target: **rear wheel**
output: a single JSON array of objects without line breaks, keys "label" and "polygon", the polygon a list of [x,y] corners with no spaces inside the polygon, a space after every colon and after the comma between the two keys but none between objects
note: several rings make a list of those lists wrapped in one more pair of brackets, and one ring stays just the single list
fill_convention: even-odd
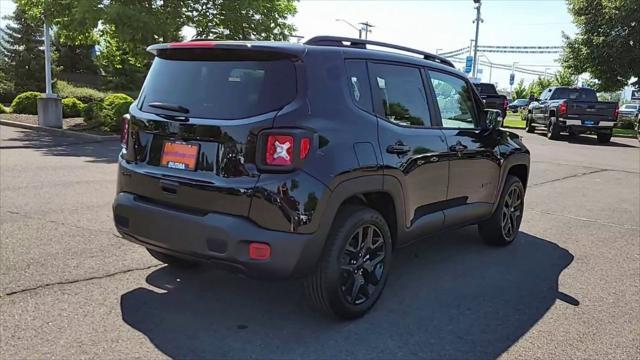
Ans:
[{"label": "rear wheel", "polygon": [[511,244],[516,237],[518,233],[523,214],[524,204],[524,188],[522,183],[519,178],[509,175],[506,180],[503,191],[500,197],[498,205],[491,218],[478,225],[479,232],[484,241],[490,244],[500,246],[505,246]]},{"label": "rear wheel", "polygon": [[305,286],[308,298],[317,307],[326,312],[334,314],[341,318],[352,319],[360,317],[367,313],[374,305],[381,295],[387,280],[391,258],[392,249],[390,232],[386,222],[380,213],[372,209],[361,206],[347,205],[339,211],[326,241],[325,249],[314,273],[306,279]]},{"label": "rear wheel", "polygon": [[551,140],[558,140],[560,137],[560,129],[557,123],[556,118],[549,118],[549,120],[547,126],[547,138]]},{"label": "rear wheel", "polygon": [[597,135],[597,139],[598,143],[606,143],[610,142],[612,135],[612,133],[610,132],[608,133],[598,133]]},{"label": "rear wheel", "polygon": [[177,257],[167,254],[148,248],[147,249],[148,253],[157,260],[165,264],[176,267],[181,267],[185,268],[190,267],[194,267],[198,265],[198,263],[181,258]]}]

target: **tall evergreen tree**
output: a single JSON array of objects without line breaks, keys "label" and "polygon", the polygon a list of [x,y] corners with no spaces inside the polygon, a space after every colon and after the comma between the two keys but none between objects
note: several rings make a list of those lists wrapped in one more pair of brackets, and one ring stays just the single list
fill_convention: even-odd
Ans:
[{"label": "tall evergreen tree", "polygon": [[25,11],[18,6],[12,15],[5,18],[9,21],[4,29],[0,29],[0,37],[3,39],[0,42],[0,72],[4,74],[5,81],[13,85],[13,90],[17,93],[28,91],[44,91],[45,86],[44,82],[44,59],[43,22],[27,18]]}]

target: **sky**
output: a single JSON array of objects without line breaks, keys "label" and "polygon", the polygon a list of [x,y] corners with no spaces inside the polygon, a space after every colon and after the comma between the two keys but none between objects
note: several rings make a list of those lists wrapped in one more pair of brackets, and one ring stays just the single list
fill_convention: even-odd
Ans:
[{"label": "sky", "polygon": [[[298,12],[291,20],[297,29],[296,34],[308,38],[318,35],[358,36],[358,32],[345,23],[335,19],[343,19],[353,24],[367,21],[375,26],[369,35],[369,39],[397,44],[431,52],[444,52],[468,46],[475,33],[475,25],[472,21],[475,17],[473,0],[336,0],[303,0],[297,3]],[[482,0],[482,17],[484,21],[480,26],[478,45],[521,46],[562,46],[562,31],[573,36],[576,31],[564,0]],[[544,71],[547,67],[550,74],[560,68],[556,60],[559,54],[511,54],[487,53],[487,57],[494,63],[511,65],[515,61],[521,67]],[[498,83],[499,88],[508,88],[509,70],[494,69],[491,73],[491,82]],[[15,6],[10,0],[0,0],[0,15],[4,16],[12,12]],[[482,81],[489,81],[489,67],[480,66]],[[516,73],[516,82],[523,77],[528,84],[535,76]]]}]

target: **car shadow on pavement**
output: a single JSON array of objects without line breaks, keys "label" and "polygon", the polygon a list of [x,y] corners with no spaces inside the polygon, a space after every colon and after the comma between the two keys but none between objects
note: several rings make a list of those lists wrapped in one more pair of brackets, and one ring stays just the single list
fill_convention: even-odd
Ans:
[{"label": "car shadow on pavement", "polygon": [[116,163],[121,148],[119,140],[108,140],[87,138],[69,135],[30,130],[16,130],[17,136],[10,137],[2,139],[1,149],[34,149],[45,155],[54,156],[63,156],[84,157],[88,158],[87,162],[102,163]]},{"label": "car shadow on pavement", "polygon": [[[598,143],[596,136],[592,135],[583,135],[573,136],[565,134],[560,134],[560,138],[556,141],[563,141],[571,144],[582,145],[600,146],[609,147],[625,147],[632,148],[637,146],[632,145],[619,142],[616,141],[617,137],[612,137],[610,142],[606,143]],[[546,133],[537,131],[535,134],[546,138]],[[633,139],[632,137],[627,139]]]},{"label": "car shadow on pavement", "polygon": [[473,226],[395,251],[393,269],[383,296],[371,313],[356,321],[340,321],[313,311],[305,304],[302,281],[262,282],[224,273],[206,267],[195,270],[177,270],[164,266],[147,276],[148,288],[137,288],[120,296],[123,321],[143,334],[164,354],[173,358],[448,358],[496,358],[508,349],[541,319],[557,299],[577,307],[579,301],[558,291],[558,279],[561,273],[573,260],[573,255],[555,243],[521,232],[516,243],[506,248],[488,247],[481,242]]}]

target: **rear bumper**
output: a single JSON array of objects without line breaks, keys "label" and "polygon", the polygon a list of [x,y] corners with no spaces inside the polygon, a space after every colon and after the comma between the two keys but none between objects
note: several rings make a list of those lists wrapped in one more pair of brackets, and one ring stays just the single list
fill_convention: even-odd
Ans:
[{"label": "rear bumper", "polygon": [[585,124],[582,120],[570,119],[566,119],[560,118],[558,123],[562,126],[576,130],[585,132],[588,131],[600,132],[607,131],[611,131],[617,122],[613,121],[595,121],[591,124]]},{"label": "rear bumper", "polygon": [[[280,279],[304,276],[314,268],[320,254],[322,240],[316,238],[317,234],[299,234],[274,231],[261,228],[244,217],[216,213],[200,214],[186,212],[151,202],[130,193],[121,192],[117,194],[113,204],[113,212],[116,228],[125,239],[155,250],[179,257],[213,263],[233,272],[237,272],[256,278]],[[271,248],[271,258],[267,260],[249,260],[249,242],[259,242],[269,244]]]}]

